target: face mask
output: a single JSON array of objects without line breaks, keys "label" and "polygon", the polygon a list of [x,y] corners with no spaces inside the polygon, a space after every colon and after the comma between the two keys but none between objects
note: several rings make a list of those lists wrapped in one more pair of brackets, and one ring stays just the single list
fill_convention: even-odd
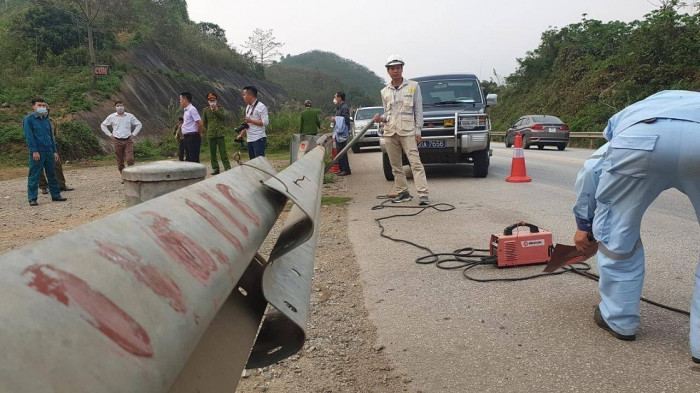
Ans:
[{"label": "face mask", "polygon": [[209,101],[210,108],[211,107],[213,107],[217,105],[217,101]]},{"label": "face mask", "polygon": [[36,113],[40,115],[46,115],[48,113],[48,109],[43,107],[40,107],[36,109]]},{"label": "face mask", "polygon": [[125,112],[125,108],[123,107],[116,107],[116,112],[120,114],[124,113]]},{"label": "face mask", "polygon": [[338,105],[338,101],[335,97],[333,100],[333,104]]}]

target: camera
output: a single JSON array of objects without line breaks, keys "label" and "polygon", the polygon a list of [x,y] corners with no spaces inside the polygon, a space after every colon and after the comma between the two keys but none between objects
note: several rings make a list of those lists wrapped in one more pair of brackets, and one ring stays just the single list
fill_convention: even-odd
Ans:
[{"label": "camera", "polygon": [[248,123],[244,122],[239,125],[239,126],[234,129],[234,132],[239,133],[244,130],[248,129],[250,127]]},{"label": "camera", "polygon": [[[244,122],[234,129],[234,130],[238,135],[241,131],[246,130],[250,127],[248,123]],[[245,149],[246,147],[241,134],[239,135],[234,140],[241,144],[241,147]]]}]

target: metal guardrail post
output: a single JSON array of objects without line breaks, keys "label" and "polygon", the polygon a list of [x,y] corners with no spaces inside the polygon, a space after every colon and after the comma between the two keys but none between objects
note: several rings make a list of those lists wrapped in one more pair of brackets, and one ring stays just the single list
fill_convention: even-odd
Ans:
[{"label": "metal guardrail post", "polygon": [[335,158],[325,167],[324,172],[328,172],[328,171],[333,165],[337,163],[339,159],[349,151],[352,147],[369,129],[375,123],[370,122],[346,144],[345,148],[338,152]]},{"label": "metal guardrail post", "polygon": [[[0,347],[0,392],[159,392],[185,390],[179,383],[172,387],[191,355],[198,356],[197,345],[216,317],[236,324],[247,318],[247,337],[236,337],[227,343],[202,341],[210,347],[218,345],[220,351],[248,355],[266,302],[261,293],[284,315],[281,319],[273,315],[264,325],[249,364],[265,365],[297,351],[303,344],[309,300],[322,177],[324,148],[319,147],[279,174],[262,157],[225,173],[127,209],[110,216],[0,256]],[[254,256],[289,198],[295,203],[287,224],[273,250],[269,265]],[[294,333],[285,341],[268,341],[262,333],[269,326]],[[242,369],[232,364],[228,371],[234,375],[225,390],[234,390]]]}]

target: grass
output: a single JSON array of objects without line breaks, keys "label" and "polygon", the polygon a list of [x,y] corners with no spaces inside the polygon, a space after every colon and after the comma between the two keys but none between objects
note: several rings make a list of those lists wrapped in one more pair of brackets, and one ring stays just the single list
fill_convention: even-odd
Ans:
[{"label": "grass", "polygon": [[352,198],[348,197],[333,197],[327,196],[329,197],[323,196],[321,202],[322,205],[336,205],[345,204],[352,200]]}]

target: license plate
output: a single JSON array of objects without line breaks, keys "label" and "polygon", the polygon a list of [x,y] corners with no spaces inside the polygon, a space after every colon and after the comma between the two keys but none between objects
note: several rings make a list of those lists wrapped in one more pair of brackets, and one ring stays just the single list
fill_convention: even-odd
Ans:
[{"label": "license plate", "polygon": [[556,132],[557,130],[557,128],[549,128],[549,132]]},{"label": "license plate", "polygon": [[423,141],[418,144],[418,148],[429,148],[427,149],[434,148],[444,148],[445,146],[445,141],[443,140],[435,140],[437,141],[429,140],[425,140],[427,141]]}]

